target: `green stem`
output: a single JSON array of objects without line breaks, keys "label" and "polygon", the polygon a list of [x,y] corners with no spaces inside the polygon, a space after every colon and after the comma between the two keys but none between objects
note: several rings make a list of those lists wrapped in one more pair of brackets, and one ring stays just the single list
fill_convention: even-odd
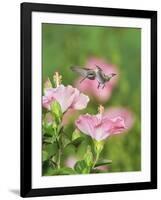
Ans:
[{"label": "green stem", "polygon": [[92,168],[94,168],[99,158],[100,153],[97,152],[96,155]]},{"label": "green stem", "polygon": [[95,141],[93,141],[94,143],[95,154],[96,154],[94,162],[92,168],[94,168],[99,158],[101,152],[103,148],[104,142],[100,141],[93,140]]},{"label": "green stem", "polygon": [[57,164],[59,170],[61,166],[60,167],[61,159],[61,150],[59,148],[58,153],[58,159]]},{"label": "green stem", "polygon": [[59,133],[60,135],[58,139],[57,138],[58,150],[58,155],[57,164],[59,170],[61,167],[61,159],[62,151],[62,147],[61,134],[62,129],[60,129]]}]

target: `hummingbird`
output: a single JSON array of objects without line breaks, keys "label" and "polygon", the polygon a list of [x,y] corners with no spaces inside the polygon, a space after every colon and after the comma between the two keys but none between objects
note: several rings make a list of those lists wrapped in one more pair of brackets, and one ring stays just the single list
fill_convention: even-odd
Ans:
[{"label": "hummingbird", "polygon": [[97,88],[99,89],[102,84],[102,89],[104,88],[106,83],[110,81],[112,77],[114,77],[116,74],[115,73],[105,74],[103,70],[98,66],[96,64],[96,68],[94,69],[84,68],[75,66],[71,67],[71,70],[77,73],[83,77],[83,79],[79,82],[81,83],[86,79],[93,80],[97,80],[98,84]]}]

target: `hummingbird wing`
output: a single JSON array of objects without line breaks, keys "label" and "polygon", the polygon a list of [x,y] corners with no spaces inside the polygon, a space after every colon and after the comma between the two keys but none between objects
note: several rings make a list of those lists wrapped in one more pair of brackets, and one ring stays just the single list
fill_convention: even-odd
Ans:
[{"label": "hummingbird wing", "polygon": [[96,79],[99,83],[104,84],[106,82],[106,78],[104,72],[101,70],[97,70],[96,73]]},{"label": "hummingbird wing", "polygon": [[94,65],[96,66],[98,70],[103,71],[98,65]]},{"label": "hummingbird wing", "polygon": [[71,70],[75,72],[83,77],[87,77],[89,79],[94,80],[96,77],[96,72],[94,70],[87,68],[85,68],[74,66],[70,68],[72,69]]}]

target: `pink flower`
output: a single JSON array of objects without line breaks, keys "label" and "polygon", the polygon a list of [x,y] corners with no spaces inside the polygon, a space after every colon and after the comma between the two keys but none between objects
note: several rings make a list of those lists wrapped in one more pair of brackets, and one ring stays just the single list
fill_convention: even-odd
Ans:
[{"label": "pink flower", "polygon": [[70,108],[72,108],[78,110],[84,109],[89,101],[89,97],[80,92],[79,90],[70,86],[65,87],[64,85],[61,85],[56,88],[50,88],[45,90],[45,96],[43,96],[43,101],[42,103],[44,108],[46,108],[49,110],[50,110],[50,106],[53,101],[57,101],[60,105],[63,113],[64,112],[66,111]]},{"label": "pink flower", "polygon": [[134,123],[134,116],[133,114],[129,109],[121,107],[113,107],[111,108],[110,108],[106,110],[105,110],[104,114],[106,117],[113,118],[119,116],[123,118],[125,123],[126,128],[125,131],[129,130],[131,127],[132,129],[132,127]]},{"label": "pink flower", "polygon": [[107,171],[109,168],[107,165],[104,165],[100,166],[94,168],[97,169],[103,172]]},{"label": "pink flower", "polygon": [[45,89],[52,88],[52,84],[49,78],[45,81],[44,86]]},{"label": "pink flower", "polygon": [[120,117],[110,118],[100,114],[95,115],[91,115],[88,114],[84,115],[79,116],[78,120],[76,120],[76,125],[79,130],[86,134],[90,136],[94,139],[98,141],[104,140],[105,139],[111,135],[118,134],[122,132],[125,128],[125,126],[124,119]]},{"label": "pink flower", "polygon": [[116,67],[112,65],[107,63],[105,60],[92,57],[87,61],[86,66],[87,68],[94,69],[96,68],[96,65],[100,66],[100,67],[104,72],[104,73],[108,75],[108,74],[113,73],[117,74],[116,76],[112,78],[109,82],[108,81],[103,89],[100,88],[100,89],[97,88],[98,84],[97,80],[93,80],[85,79],[81,84],[80,81],[82,78],[82,77],[78,80],[76,81],[76,85],[79,90],[85,93],[87,93],[91,96],[92,96],[97,99],[97,101],[101,102],[105,102],[106,101],[111,97],[112,91],[116,84],[118,79],[118,71]]},{"label": "pink flower", "polygon": [[77,161],[76,157],[72,156],[70,156],[70,158],[69,156],[65,162],[65,164],[67,167],[74,168],[74,164],[75,165]]}]

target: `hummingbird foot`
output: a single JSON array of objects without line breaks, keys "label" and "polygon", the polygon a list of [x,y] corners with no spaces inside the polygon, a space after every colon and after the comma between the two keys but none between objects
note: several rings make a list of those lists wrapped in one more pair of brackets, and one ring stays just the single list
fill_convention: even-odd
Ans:
[{"label": "hummingbird foot", "polygon": [[106,84],[103,84],[102,89],[104,89],[105,85]]},{"label": "hummingbird foot", "polygon": [[100,83],[98,83],[97,89],[101,88],[100,87]]}]

